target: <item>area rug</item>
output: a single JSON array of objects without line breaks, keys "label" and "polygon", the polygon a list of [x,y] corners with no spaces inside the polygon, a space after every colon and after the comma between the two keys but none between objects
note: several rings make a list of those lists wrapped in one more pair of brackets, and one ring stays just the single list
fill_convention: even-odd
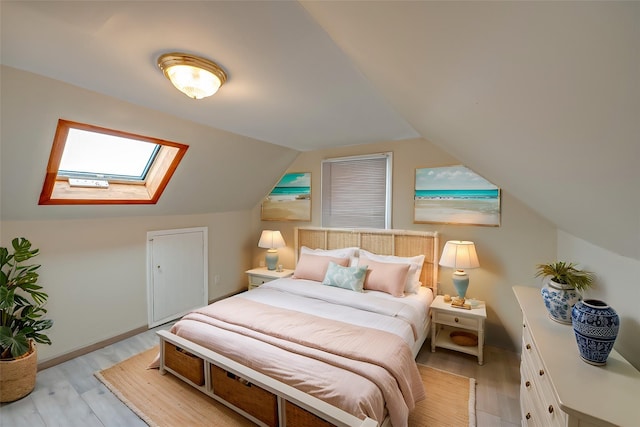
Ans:
[{"label": "area rug", "polygon": [[[202,426],[232,427],[255,426],[252,422],[237,414],[225,406],[188,385],[170,374],[160,375],[157,369],[145,369],[158,353],[158,346],[132,357],[94,375],[125,404],[151,427],[179,426],[195,427]],[[420,402],[410,416],[409,427],[475,427],[475,380],[428,367],[418,364],[428,398]]]}]

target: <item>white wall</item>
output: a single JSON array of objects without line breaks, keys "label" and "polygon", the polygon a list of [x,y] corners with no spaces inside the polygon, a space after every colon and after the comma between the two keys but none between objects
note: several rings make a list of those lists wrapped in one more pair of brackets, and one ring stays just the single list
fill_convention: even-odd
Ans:
[{"label": "white wall", "polygon": [[[255,207],[253,213],[253,265],[257,267],[264,258],[264,250],[255,247],[262,229],[277,229],[282,231],[288,247],[279,250],[281,263],[288,268],[294,268],[293,239],[293,230],[295,226],[321,225],[320,180],[321,161],[326,158],[391,151],[393,155],[392,222],[394,228],[400,229],[437,231],[441,233],[441,248],[447,240],[473,240],[476,244],[481,268],[469,271],[470,278],[469,295],[488,302],[487,343],[509,349],[519,349],[521,338],[521,314],[511,288],[515,285],[541,286],[539,280],[534,278],[536,264],[556,258],[556,228],[510,194],[502,191],[502,223],[500,227],[484,227],[463,225],[413,224],[413,193],[416,168],[446,166],[460,164],[456,159],[424,139],[414,139],[331,149],[301,153],[289,168],[289,172],[311,172],[312,184],[312,222],[274,222],[260,221],[260,204]],[[441,268],[439,289],[441,293],[455,294],[451,279],[452,270]]]},{"label": "white wall", "polygon": [[609,304],[619,314],[621,322],[619,334],[614,348],[633,364],[636,368],[640,370],[640,311],[637,306],[640,299],[640,261],[618,255],[576,237],[559,229],[558,234],[558,259],[577,263],[585,269],[597,274],[596,286],[584,292],[584,298],[593,298],[602,300]]},{"label": "white wall", "polygon": [[[53,345],[39,345],[39,363],[147,325],[146,267],[146,239],[147,231],[207,226],[209,239],[209,298],[214,299],[234,293],[246,287],[245,271],[250,265],[250,232],[247,226],[251,220],[250,211],[241,211],[201,215],[156,217],[137,217],[91,220],[35,221],[5,221],[1,222],[0,243],[6,247],[14,237],[26,237],[41,253],[33,261],[42,265],[40,283],[49,296],[47,317],[54,320],[54,327],[48,332]],[[214,275],[220,275],[219,285],[214,284]]]}]

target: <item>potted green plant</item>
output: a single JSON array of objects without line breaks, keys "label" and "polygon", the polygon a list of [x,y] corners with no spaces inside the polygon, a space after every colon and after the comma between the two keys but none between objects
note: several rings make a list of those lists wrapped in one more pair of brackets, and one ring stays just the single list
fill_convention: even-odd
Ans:
[{"label": "potted green plant", "polygon": [[552,320],[562,323],[571,324],[571,311],[573,306],[582,299],[581,292],[593,286],[595,276],[592,272],[579,269],[575,263],[560,261],[543,264],[538,264],[535,277],[542,277],[545,281],[541,293],[546,307]]},{"label": "potted green plant", "polygon": [[0,403],[16,400],[30,393],[34,389],[37,369],[37,351],[34,343],[51,344],[51,339],[42,332],[52,327],[54,321],[43,318],[47,311],[44,306],[47,302],[48,296],[37,283],[39,276],[37,272],[41,265],[25,263],[39,254],[39,249],[31,249],[31,242],[23,237],[12,239],[12,253],[7,247],[0,247]]}]

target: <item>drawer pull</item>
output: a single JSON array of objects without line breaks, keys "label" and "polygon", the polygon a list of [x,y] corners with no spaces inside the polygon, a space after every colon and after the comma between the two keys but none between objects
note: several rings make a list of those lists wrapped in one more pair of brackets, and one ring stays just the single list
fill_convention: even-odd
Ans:
[{"label": "drawer pull", "polygon": [[528,389],[531,385],[530,381],[526,381],[525,384],[525,385]]},{"label": "drawer pull", "polygon": [[526,347],[527,350],[530,350],[531,349],[531,345],[529,344],[527,344]]},{"label": "drawer pull", "polygon": [[549,405],[548,410],[548,411],[550,414],[554,412],[554,409],[552,405]]},{"label": "drawer pull", "polygon": [[531,419],[531,414],[529,413],[528,412],[525,416],[526,419],[529,420]]},{"label": "drawer pull", "polygon": [[539,375],[542,376],[544,375],[544,370],[541,369],[539,372]]},{"label": "drawer pull", "polygon": [[455,317],[454,320],[457,324],[459,322],[459,318]]}]

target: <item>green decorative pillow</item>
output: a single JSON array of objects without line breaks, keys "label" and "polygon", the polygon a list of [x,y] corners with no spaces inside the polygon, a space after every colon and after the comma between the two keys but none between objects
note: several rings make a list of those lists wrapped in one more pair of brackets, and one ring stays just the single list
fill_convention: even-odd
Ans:
[{"label": "green decorative pillow", "polygon": [[364,282],[367,272],[367,265],[359,266],[347,267],[339,265],[330,261],[324,278],[321,284],[351,290],[358,292],[363,292]]}]

